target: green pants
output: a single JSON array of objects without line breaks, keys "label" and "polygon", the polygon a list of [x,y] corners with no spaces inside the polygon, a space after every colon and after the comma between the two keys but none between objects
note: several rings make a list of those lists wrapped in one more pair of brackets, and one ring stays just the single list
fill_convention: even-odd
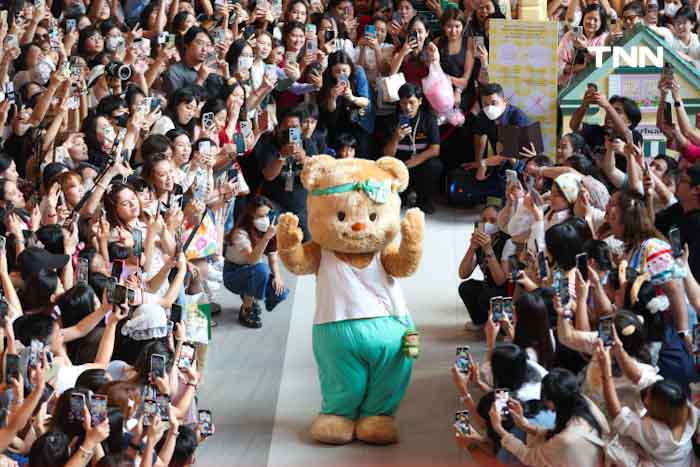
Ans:
[{"label": "green pants", "polygon": [[[408,327],[392,317],[351,320],[314,325],[313,330],[313,349],[318,368],[322,397],[321,413],[343,416],[352,420],[372,415],[384,415],[391,416],[395,414],[409,384],[413,360],[402,353],[402,336]],[[413,323],[406,317],[412,328]]]}]

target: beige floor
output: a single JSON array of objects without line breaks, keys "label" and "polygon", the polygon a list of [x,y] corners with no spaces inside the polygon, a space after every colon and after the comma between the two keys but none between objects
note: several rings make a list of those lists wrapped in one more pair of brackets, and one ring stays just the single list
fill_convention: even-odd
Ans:
[{"label": "beige floor", "polygon": [[397,417],[402,437],[401,444],[389,447],[371,447],[358,442],[342,447],[318,446],[307,435],[309,423],[319,408],[320,394],[311,347],[311,329],[314,307],[314,277],[297,278],[292,299],[277,312],[265,316],[265,326],[260,332],[240,328],[230,310],[240,302],[229,294],[221,296],[227,312],[215,332],[206,384],[201,396],[201,405],[212,408],[218,433],[199,452],[199,465],[284,466],[375,465],[466,465],[470,460],[455,446],[451,425],[458,402],[449,371],[453,361],[455,346],[469,344],[476,359],[483,355],[483,345],[462,330],[467,315],[457,293],[457,268],[465,249],[477,213],[443,208],[428,218],[424,258],[417,275],[402,281],[402,286],[422,338],[423,354],[415,365],[412,381]]}]

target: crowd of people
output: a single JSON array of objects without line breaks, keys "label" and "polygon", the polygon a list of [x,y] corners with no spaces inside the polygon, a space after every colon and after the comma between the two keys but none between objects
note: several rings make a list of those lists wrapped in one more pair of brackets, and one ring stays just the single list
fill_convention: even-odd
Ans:
[{"label": "crowd of people", "polygon": [[[0,11],[0,119],[2,143],[0,154],[0,346],[3,354],[0,399],[0,466],[185,466],[194,463],[197,446],[215,432],[211,412],[198,405],[197,388],[203,383],[209,335],[221,309],[211,294],[222,285],[242,299],[237,319],[244,328],[262,328],[264,314],[288,298],[277,255],[276,224],[282,212],[294,212],[307,240],[306,192],[299,177],[307,158],[326,153],[338,158],[394,156],[407,164],[411,181],[401,203],[432,214],[451,170],[469,172],[473,191],[486,184],[503,199],[484,208],[460,267],[460,294],[471,318],[466,327],[485,334],[488,352],[481,365],[466,352],[459,357],[452,374],[467,411],[456,422],[457,442],[483,461],[541,466],[602,465],[614,448],[647,465],[693,465],[698,412],[690,399],[700,392],[695,328],[700,307],[700,163],[700,131],[690,123],[676,78],[664,73],[659,82],[660,103],[657,124],[678,156],[642,153],[639,105],[625,96],[608,96],[591,86],[558,142],[556,156],[523,147],[518,155],[500,155],[499,125],[527,126],[529,116],[506,100],[502,86],[489,80],[489,20],[518,18],[518,1],[304,0],[124,0],[11,0]],[[695,33],[697,5],[680,1],[550,0],[549,19],[560,21],[559,86],[566,86],[594,60],[586,47],[614,43],[634,25],[643,22],[693,65],[700,61],[700,44]],[[438,72],[447,76],[450,98],[464,123],[436,113],[422,83]],[[602,124],[583,123],[591,105],[606,113]],[[675,119],[668,121],[662,102],[674,101]],[[469,278],[478,265],[485,279]]]}]

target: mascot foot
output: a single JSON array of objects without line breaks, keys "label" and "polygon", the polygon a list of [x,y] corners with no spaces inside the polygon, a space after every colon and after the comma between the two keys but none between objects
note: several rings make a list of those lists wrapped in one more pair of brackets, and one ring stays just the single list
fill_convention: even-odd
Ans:
[{"label": "mascot foot", "polygon": [[312,424],[310,432],[313,439],[321,443],[341,445],[352,442],[354,437],[355,423],[353,420],[340,416],[323,414],[316,417]]},{"label": "mascot foot", "polygon": [[381,445],[393,444],[398,442],[398,431],[393,417],[385,416],[369,416],[359,420],[356,427],[356,434],[357,438],[367,443]]}]

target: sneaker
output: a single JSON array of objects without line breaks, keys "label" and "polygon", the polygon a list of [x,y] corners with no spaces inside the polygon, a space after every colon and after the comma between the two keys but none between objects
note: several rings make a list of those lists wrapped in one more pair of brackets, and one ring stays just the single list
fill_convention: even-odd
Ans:
[{"label": "sneaker", "polygon": [[257,329],[262,327],[262,321],[255,315],[253,311],[253,307],[246,309],[242,306],[241,306],[238,317],[239,323],[244,326],[250,328]]},{"label": "sneaker", "polygon": [[482,332],[484,329],[484,325],[477,325],[470,321],[467,321],[464,326],[464,330],[472,332]]}]

